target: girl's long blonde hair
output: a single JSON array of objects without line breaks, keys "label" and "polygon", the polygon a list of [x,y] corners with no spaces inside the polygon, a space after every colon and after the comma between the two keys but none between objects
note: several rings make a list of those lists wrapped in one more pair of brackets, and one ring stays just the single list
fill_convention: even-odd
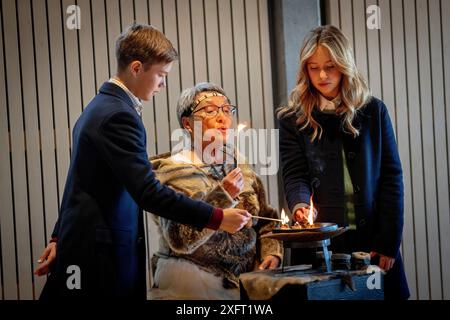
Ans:
[{"label": "girl's long blonde hair", "polygon": [[365,80],[357,69],[349,42],[343,33],[337,28],[331,25],[317,27],[312,30],[304,40],[300,54],[300,65],[295,87],[290,94],[288,105],[280,108],[277,112],[279,118],[292,115],[297,117],[297,124],[301,125],[301,130],[311,127],[313,131],[311,137],[311,141],[321,138],[323,130],[319,123],[312,117],[312,111],[319,105],[320,97],[320,93],[315,89],[310,80],[307,68],[307,61],[315,52],[319,45],[327,49],[336,67],[342,74],[340,89],[341,104],[336,111],[339,114],[344,114],[343,121],[344,129],[349,132],[355,137],[359,135],[358,129],[353,126],[352,122],[358,109],[366,104],[370,96],[370,92]]}]

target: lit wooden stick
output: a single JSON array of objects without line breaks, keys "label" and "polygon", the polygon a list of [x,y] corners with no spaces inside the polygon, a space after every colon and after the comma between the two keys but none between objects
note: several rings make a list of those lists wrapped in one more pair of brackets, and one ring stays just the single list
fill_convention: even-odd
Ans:
[{"label": "lit wooden stick", "polygon": [[284,221],[281,219],[277,219],[265,217],[257,216],[252,215],[251,217],[253,218],[267,220],[282,222]]}]

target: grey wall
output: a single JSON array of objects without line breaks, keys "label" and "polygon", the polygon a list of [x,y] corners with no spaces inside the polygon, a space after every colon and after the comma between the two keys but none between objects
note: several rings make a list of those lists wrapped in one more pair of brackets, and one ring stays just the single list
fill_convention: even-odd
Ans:
[{"label": "grey wall", "polygon": [[[269,7],[271,39],[272,47],[271,46],[272,58],[274,109],[287,104],[289,95],[295,86],[299,63],[299,52],[304,38],[308,31],[321,24],[321,8],[319,0],[268,0]],[[283,188],[280,187],[278,196],[285,211],[289,217],[290,213],[283,192]],[[286,264],[290,263],[290,255],[286,255]],[[278,175],[278,184],[282,185],[281,175]]]},{"label": "grey wall", "polygon": [[[327,22],[339,26],[352,42],[358,67],[368,79],[374,95],[384,100],[388,107],[396,132],[399,151],[404,171],[405,199],[405,220],[402,252],[413,299],[450,299],[450,275],[448,271],[450,260],[449,162],[450,158],[450,38],[448,34],[450,27],[450,2],[446,0],[365,0],[326,0]],[[366,28],[366,10],[369,5],[378,5],[381,10],[381,29],[370,30]]]},{"label": "grey wall", "polygon": [[[182,89],[201,81],[209,80],[222,85],[233,102],[239,106],[239,121],[248,121],[252,128],[274,128],[271,63],[267,1],[261,0],[2,0],[0,7],[0,178],[0,286],[0,299],[32,299],[38,297],[45,279],[32,276],[32,272],[55,223],[69,165],[71,131],[78,116],[103,82],[115,73],[114,43],[121,30],[133,21],[153,24],[163,31],[180,51],[180,59],[168,78],[168,88],[145,105],[143,117],[148,132],[148,151],[150,156],[170,151],[170,134],[178,125],[175,111],[177,98]],[[75,3],[81,8],[81,30],[70,30],[66,27],[67,7]],[[276,175],[263,177],[270,203],[278,208],[278,185]],[[147,247],[150,255],[156,249],[158,236],[149,222]]]},{"label": "grey wall", "polygon": [[295,85],[299,62],[299,52],[304,38],[308,31],[321,24],[320,4],[320,0],[273,0],[269,1],[271,8],[273,55],[274,59],[273,61],[275,70],[274,75],[276,89],[274,93],[276,107],[286,104],[289,94]]}]

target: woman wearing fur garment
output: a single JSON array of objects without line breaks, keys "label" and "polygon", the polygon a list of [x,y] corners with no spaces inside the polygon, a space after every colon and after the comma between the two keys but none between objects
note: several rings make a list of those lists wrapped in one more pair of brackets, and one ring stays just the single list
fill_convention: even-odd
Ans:
[{"label": "woman wearing fur garment", "polygon": [[[152,159],[153,168],[159,180],[164,184],[195,199],[200,199],[220,208],[236,207],[245,209],[254,216],[277,218],[277,211],[268,205],[261,180],[248,165],[238,164],[232,147],[224,147],[231,134],[236,107],[231,105],[223,89],[211,83],[200,83],[182,92],[178,102],[177,115],[180,124],[189,138],[189,147],[179,152],[159,156]],[[275,239],[260,239],[260,235],[271,231],[275,226],[275,222],[269,220],[251,219],[245,228],[233,234],[205,229],[201,230],[166,219],[154,216],[160,232],[160,242],[159,251],[153,256],[154,286],[150,291],[150,299],[210,299],[227,300],[240,298],[238,280],[239,274],[257,269],[274,269],[280,265],[283,254],[282,245]]]}]

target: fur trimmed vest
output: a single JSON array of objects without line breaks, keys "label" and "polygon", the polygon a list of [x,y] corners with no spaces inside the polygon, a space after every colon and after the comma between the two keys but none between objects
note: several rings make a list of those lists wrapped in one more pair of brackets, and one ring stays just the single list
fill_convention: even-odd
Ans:
[{"label": "fur trimmed vest", "polygon": [[[205,229],[201,230],[153,215],[160,232],[160,247],[156,257],[174,257],[187,260],[197,265],[202,269],[224,279],[224,287],[233,287],[238,285],[238,278],[241,273],[253,271],[267,255],[274,255],[282,259],[283,255],[282,245],[279,241],[271,239],[260,239],[259,236],[272,230],[275,226],[275,222],[264,220],[252,219],[247,227],[233,234],[218,230]],[[166,154],[153,158],[152,163],[154,172],[162,183],[197,200],[202,200],[216,207],[225,208],[235,207],[247,210],[250,214],[268,217],[277,218],[277,211],[268,205],[261,180],[248,165],[240,165],[244,178],[244,186],[238,201],[234,201],[221,185],[221,176],[217,176],[218,171],[207,165],[195,165],[179,154],[172,156]],[[157,267],[155,256],[152,260],[153,267]]]}]

